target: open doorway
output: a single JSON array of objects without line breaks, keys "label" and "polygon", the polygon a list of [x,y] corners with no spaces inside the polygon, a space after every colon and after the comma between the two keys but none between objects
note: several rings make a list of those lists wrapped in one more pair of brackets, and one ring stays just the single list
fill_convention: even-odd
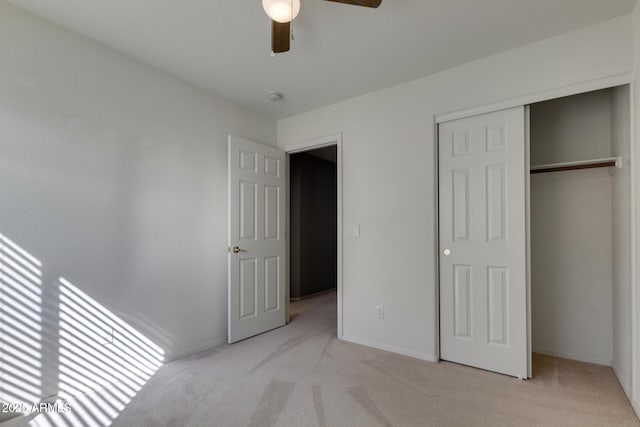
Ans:
[{"label": "open doorway", "polygon": [[290,320],[302,314],[311,306],[322,304],[327,306],[327,315],[335,316],[337,302],[338,275],[338,248],[339,244],[338,221],[338,145],[330,145],[289,154],[289,276]]}]

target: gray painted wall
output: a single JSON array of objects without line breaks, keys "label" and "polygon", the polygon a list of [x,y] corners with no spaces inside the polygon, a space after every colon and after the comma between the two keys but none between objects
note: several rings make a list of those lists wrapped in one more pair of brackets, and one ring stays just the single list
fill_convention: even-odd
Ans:
[{"label": "gray painted wall", "polygon": [[[627,16],[511,50],[424,78],[348,100],[278,122],[278,145],[285,149],[294,149],[299,142],[340,131],[342,135],[343,210],[344,224],[360,224],[361,237],[345,239],[343,250],[342,326],[344,339],[429,360],[438,360],[438,323],[436,265],[436,213],[434,206],[436,183],[434,171],[436,163],[434,116],[523,97],[534,97],[573,92],[600,79],[631,71],[633,50],[631,19]],[[385,318],[381,323],[374,317],[378,304],[385,305]]]},{"label": "gray painted wall", "polygon": [[291,263],[290,267],[291,287],[291,298],[298,298],[337,287],[337,177],[335,164],[307,153],[292,154],[290,159],[291,171]]},{"label": "gray painted wall", "polygon": [[42,264],[36,291],[43,300],[33,308],[45,328],[41,358],[46,372],[37,374],[41,395],[56,393],[58,296],[61,276],[73,284],[83,296],[98,303],[161,348],[168,360],[226,340],[227,316],[227,135],[231,133],[272,145],[276,138],[276,123],[246,111],[175,78],[0,1],[0,232]]},{"label": "gray painted wall", "polygon": [[610,90],[601,90],[584,94],[557,99],[532,105],[531,111],[531,164],[533,165],[601,158],[611,156],[611,133]]}]

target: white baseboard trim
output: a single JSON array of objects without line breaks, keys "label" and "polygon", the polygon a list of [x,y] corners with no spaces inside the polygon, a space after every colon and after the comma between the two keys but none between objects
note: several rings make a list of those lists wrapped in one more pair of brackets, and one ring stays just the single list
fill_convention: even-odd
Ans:
[{"label": "white baseboard trim", "polygon": [[212,341],[206,344],[195,347],[185,350],[177,352],[172,353],[165,358],[165,363],[166,363],[189,357],[204,351],[209,350],[222,344],[227,343],[227,337],[223,337]]},{"label": "white baseboard trim", "polygon": [[630,382],[625,379],[626,378],[622,378],[618,369],[615,365],[616,364],[612,364],[611,368],[612,368],[613,372],[626,395],[629,401],[632,402],[631,387]]},{"label": "white baseboard trim", "polygon": [[344,335],[340,338],[345,341],[390,352],[426,361],[435,363],[439,362],[439,358],[434,355],[423,353],[400,347],[380,343],[364,339],[356,338]]},{"label": "white baseboard trim", "polygon": [[640,419],[640,402],[635,402],[632,400],[631,399],[631,404],[638,418]]},{"label": "white baseboard trim", "polygon": [[531,350],[535,353],[538,353],[544,355],[556,357],[573,360],[581,362],[589,363],[611,367],[613,361],[600,359],[581,356],[573,354],[566,353],[554,351],[549,350],[537,347],[535,347]]}]

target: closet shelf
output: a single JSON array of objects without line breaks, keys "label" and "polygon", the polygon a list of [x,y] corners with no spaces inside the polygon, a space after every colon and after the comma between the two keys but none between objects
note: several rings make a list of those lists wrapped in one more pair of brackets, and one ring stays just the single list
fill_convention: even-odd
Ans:
[{"label": "closet shelf", "polygon": [[530,166],[530,173],[532,174],[563,171],[595,168],[608,167],[613,167],[622,168],[622,161],[621,157],[608,157],[610,158],[605,158],[589,160],[568,162]]}]

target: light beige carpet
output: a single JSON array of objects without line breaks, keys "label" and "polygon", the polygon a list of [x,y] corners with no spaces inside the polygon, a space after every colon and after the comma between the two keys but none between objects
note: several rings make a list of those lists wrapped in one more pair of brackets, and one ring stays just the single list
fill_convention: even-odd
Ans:
[{"label": "light beige carpet", "polygon": [[335,292],[297,303],[293,305],[293,321],[287,326],[230,346],[225,346],[163,366],[114,421],[113,425],[125,427],[150,426],[522,426],[636,426],[640,424],[610,368],[538,355],[534,357],[534,379],[525,381],[450,363],[429,363],[336,340]]}]

